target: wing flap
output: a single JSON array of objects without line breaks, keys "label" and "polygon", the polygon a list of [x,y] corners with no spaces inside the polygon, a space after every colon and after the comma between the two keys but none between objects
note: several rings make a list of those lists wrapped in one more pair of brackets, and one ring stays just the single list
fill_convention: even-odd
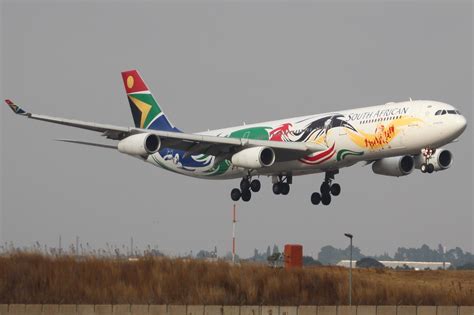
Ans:
[{"label": "wing flap", "polygon": [[53,123],[83,129],[92,131],[101,132],[108,138],[115,140],[120,140],[130,135],[130,130],[131,128],[91,122],[88,122],[77,120],[61,118],[43,115],[40,115],[28,113],[26,117],[33,119]]}]

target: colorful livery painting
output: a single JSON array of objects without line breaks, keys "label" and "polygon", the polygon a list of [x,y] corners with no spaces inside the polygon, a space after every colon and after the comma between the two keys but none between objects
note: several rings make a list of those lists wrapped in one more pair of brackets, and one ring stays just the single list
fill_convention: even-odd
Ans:
[{"label": "colorful livery painting", "polygon": [[278,195],[288,195],[294,176],[321,173],[326,174],[319,190],[311,194],[311,203],[329,205],[333,197],[340,195],[341,187],[334,180],[340,169],[362,162],[366,165],[371,164],[374,173],[389,176],[406,176],[418,168],[424,173],[446,170],[452,165],[453,153],[443,147],[458,138],[465,131],[467,120],[452,106],[442,102],[425,100],[408,101],[292,118],[195,133],[186,133],[172,124],[142,78],[136,70],[122,72],[122,77],[135,127],[114,126],[34,114],[26,111],[11,101],[6,99],[7,105],[17,114],[33,119],[99,132],[108,139],[119,142],[115,144],[104,144],[64,139],[59,141],[115,149],[169,171],[189,176],[208,179],[241,179],[239,187],[231,190],[231,200],[249,201],[252,195],[261,189],[259,177],[268,176],[272,179],[272,191]]}]

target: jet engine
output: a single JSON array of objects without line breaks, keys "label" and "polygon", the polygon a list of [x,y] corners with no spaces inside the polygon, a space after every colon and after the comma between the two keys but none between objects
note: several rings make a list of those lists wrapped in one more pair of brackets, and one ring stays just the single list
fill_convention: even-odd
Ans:
[{"label": "jet engine", "polygon": [[231,157],[231,161],[233,165],[240,167],[251,169],[256,169],[264,167],[268,167],[272,165],[275,161],[275,153],[273,149],[268,147],[252,147],[240,151],[236,153]]},{"label": "jet engine", "polygon": [[146,156],[157,152],[160,148],[161,144],[161,140],[157,135],[146,133],[142,133],[130,136],[122,140],[118,144],[118,151],[127,154],[137,156]]},{"label": "jet engine", "polygon": [[407,155],[403,156],[384,158],[379,160],[372,164],[372,168],[373,172],[380,175],[393,176],[399,177],[409,175],[413,171],[415,164],[415,159],[411,156]]},{"label": "jet engine", "polygon": [[445,170],[451,167],[453,163],[454,157],[453,153],[447,149],[439,148],[433,154],[427,162],[422,154],[420,154],[415,157],[415,168],[420,169],[422,164],[425,163],[432,164],[434,167],[433,171],[440,171]]}]

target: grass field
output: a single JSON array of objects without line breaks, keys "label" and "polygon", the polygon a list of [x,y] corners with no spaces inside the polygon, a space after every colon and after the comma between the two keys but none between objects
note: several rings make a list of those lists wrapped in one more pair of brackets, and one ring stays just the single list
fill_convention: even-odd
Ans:
[{"label": "grass field", "polygon": [[[18,254],[0,257],[0,303],[88,303],[101,304],[105,303],[182,304],[210,304],[233,305],[249,304],[300,305],[346,304],[348,293],[348,269],[337,267],[318,267],[289,270],[271,268],[264,266],[247,263],[240,266],[233,266],[225,262],[211,262],[177,259],[145,259],[134,262],[110,259],[87,258],[79,260],[72,257],[53,258],[32,254]],[[353,273],[353,304],[363,304],[474,305],[474,271],[407,271],[355,269]]]}]

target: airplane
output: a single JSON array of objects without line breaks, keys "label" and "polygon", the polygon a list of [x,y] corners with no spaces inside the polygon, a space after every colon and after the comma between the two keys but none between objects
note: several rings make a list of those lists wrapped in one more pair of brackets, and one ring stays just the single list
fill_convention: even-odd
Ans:
[{"label": "airplane", "polygon": [[324,179],[319,191],[311,194],[311,204],[330,205],[332,198],[341,194],[341,186],[334,180],[340,169],[352,166],[360,162],[371,166],[375,174],[398,177],[410,175],[415,168],[428,174],[450,168],[453,163],[453,153],[442,147],[457,140],[467,127],[467,121],[456,108],[443,102],[424,100],[412,100],[401,102],[392,102],[381,105],[292,118],[195,133],[185,133],[173,125],[163,111],[137,70],[122,71],[122,77],[134,122],[134,127],[117,126],[48,116],[30,113],[10,100],[5,100],[7,104],[16,114],[33,119],[99,132],[108,139],[119,141],[113,144],[106,144],[66,139],[57,139],[64,142],[114,149],[169,171],[188,176],[206,179],[241,179],[239,187],[231,190],[231,200],[248,202],[253,194],[261,190],[260,176],[271,176],[273,193],[277,195],[288,195],[294,176],[324,173]]}]

